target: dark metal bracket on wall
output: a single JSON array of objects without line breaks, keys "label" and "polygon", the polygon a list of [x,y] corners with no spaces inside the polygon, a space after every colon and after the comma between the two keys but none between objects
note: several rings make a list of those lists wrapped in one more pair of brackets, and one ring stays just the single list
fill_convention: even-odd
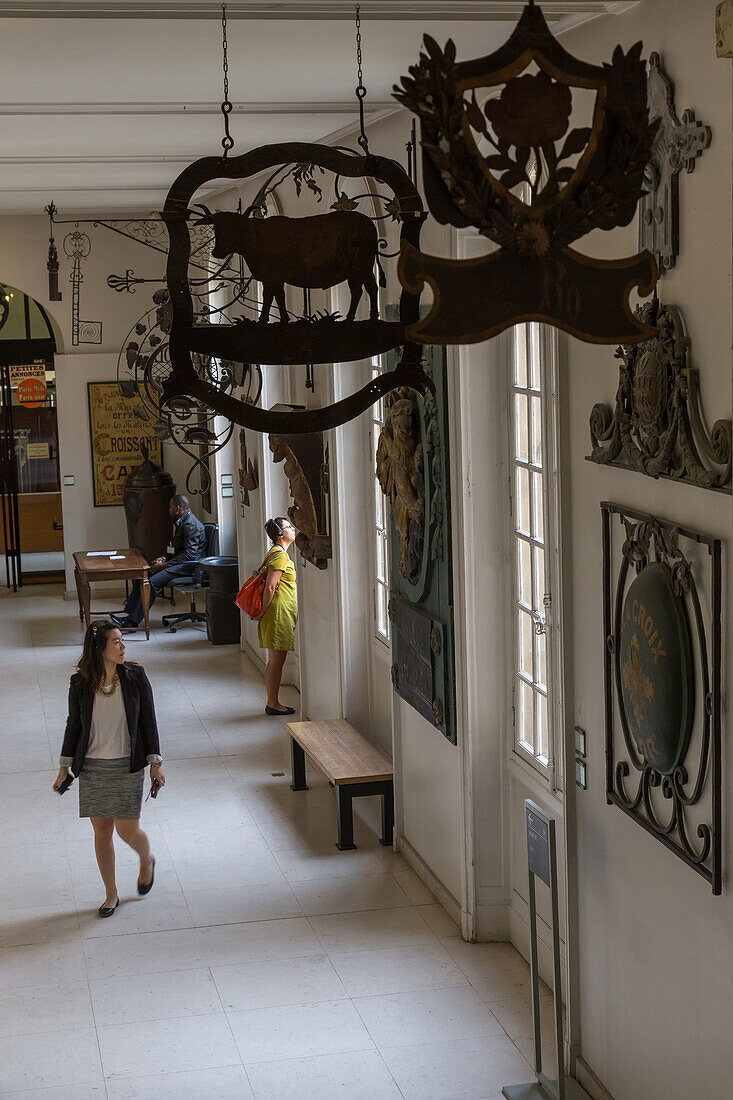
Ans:
[{"label": "dark metal bracket on wall", "polygon": [[[326,569],[332,553],[329,470],[329,451],[322,432],[316,431],[305,434],[300,433],[291,435],[272,433],[268,436],[269,446],[275,463],[283,462],[293,504],[288,510],[288,515],[297,529],[295,544],[304,559],[320,569]],[[294,412],[305,407],[292,405],[275,405],[272,412]]]},{"label": "dark metal bracket on wall", "polygon": [[[603,501],[603,609],[605,653],[604,682],[606,727],[606,793],[608,803],[618,807],[709,883],[715,896],[722,893],[722,768],[721,717],[722,549],[720,540],[645,513]],[[668,589],[666,597],[644,598],[642,584],[651,595],[661,579]],[[707,551],[707,562],[698,560],[697,546]],[[622,536],[620,552],[613,550]]]}]

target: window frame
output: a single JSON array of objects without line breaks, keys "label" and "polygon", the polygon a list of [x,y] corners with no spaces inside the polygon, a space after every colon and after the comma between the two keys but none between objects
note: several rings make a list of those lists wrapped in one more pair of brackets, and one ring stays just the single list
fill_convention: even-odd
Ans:
[{"label": "window frame", "polygon": [[[376,458],[379,436],[386,422],[386,398],[382,397],[370,407],[367,437],[370,489],[370,552],[372,605],[371,638],[383,652],[391,650],[391,628],[388,609],[389,603],[391,560],[391,534],[389,502],[382,492],[376,475]],[[382,356],[375,356],[368,362],[371,379],[383,374],[385,367]],[[380,576],[379,559],[379,538],[383,539],[385,570],[384,578]],[[377,493],[381,497],[384,523],[380,525],[377,507]],[[380,630],[379,602],[381,597],[384,614],[385,631]]]},{"label": "window frame", "polygon": [[[516,386],[518,324],[507,331],[506,414],[506,452],[508,461],[508,530],[507,559],[511,582],[507,587],[507,615],[511,617],[510,644],[507,649],[511,680],[509,725],[510,756],[520,761],[546,782],[552,791],[562,791],[561,773],[563,717],[561,667],[560,611],[561,607],[559,540],[559,471],[557,383],[558,371],[558,333],[550,326],[534,322],[525,322],[536,326],[537,378],[533,379],[528,355],[526,370],[526,386]],[[534,703],[537,670],[538,637],[532,629],[533,680],[522,674],[520,655],[520,621],[519,596],[518,550],[520,541],[532,546],[542,542],[544,558],[544,591],[539,594],[541,607],[537,607],[534,560],[531,560],[532,609],[541,613],[545,620],[545,685],[546,757],[537,753],[536,730],[532,749],[518,738],[520,680],[531,684],[535,716],[538,711]],[[539,533],[534,522],[535,499],[531,488],[532,472],[528,475],[529,495],[529,532],[518,537],[518,505],[515,480],[516,452],[515,395],[517,391],[527,393],[528,408],[532,397],[539,398],[539,421],[541,428],[541,464],[543,527],[543,540],[536,537]],[[527,461],[519,460],[519,465],[531,471],[540,469],[533,459],[531,432],[527,407]],[[549,606],[543,603],[546,593],[550,599]]]}]

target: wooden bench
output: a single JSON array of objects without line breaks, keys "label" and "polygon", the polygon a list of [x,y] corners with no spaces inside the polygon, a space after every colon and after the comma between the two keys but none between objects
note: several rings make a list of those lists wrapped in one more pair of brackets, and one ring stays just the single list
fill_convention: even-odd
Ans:
[{"label": "wooden bench", "polygon": [[307,790],[305,756],[324,774],[336,791],[338,814],[338,840],[336,847],[340,850],[351,850],[356,848],[353,837],[353,797],[381,794],[382,806],[382,828],[381,845],[393,844],[394,812],[393,771],[391,763],[381,751],[372,745],[355,729],[344,720],[322,720],[318,721],[286,723],[291,736],[292,780],[291,790]]}]

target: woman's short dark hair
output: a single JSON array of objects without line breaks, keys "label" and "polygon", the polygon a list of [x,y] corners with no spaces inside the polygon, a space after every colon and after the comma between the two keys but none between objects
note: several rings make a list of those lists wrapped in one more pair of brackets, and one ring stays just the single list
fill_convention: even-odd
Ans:
[{"label": "woman's short dark hair", "polygon": [[105,669],[103,655],[110,633],[120,628],[110,620],[96,620],[89,625],[84,638],[82,658],[78,662],[79,675],[84,685],[90,687],[96,692],[105,678]]},{"label": "woman's short dark hair", "polygon": [[290,523],[289,518],[280,516],[268,520],[264,528],[269,539],[273,542],[275,542],[284,535],[284,524]]}]

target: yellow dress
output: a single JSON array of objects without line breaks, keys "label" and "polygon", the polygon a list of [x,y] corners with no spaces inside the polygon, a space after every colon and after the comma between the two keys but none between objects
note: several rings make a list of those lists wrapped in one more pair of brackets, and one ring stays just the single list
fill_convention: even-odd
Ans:
[{"label": "yellow dress", "polygon": [[297,590],[295,566],[286,552],[279,546],[273,546],[265,557],[262,568],[267,571],[274,570],[282,570],[282,575],[272,600],[258,624],[258,640],[260,648],[287,651],[294,651],[294,634],[297,621]]}]

